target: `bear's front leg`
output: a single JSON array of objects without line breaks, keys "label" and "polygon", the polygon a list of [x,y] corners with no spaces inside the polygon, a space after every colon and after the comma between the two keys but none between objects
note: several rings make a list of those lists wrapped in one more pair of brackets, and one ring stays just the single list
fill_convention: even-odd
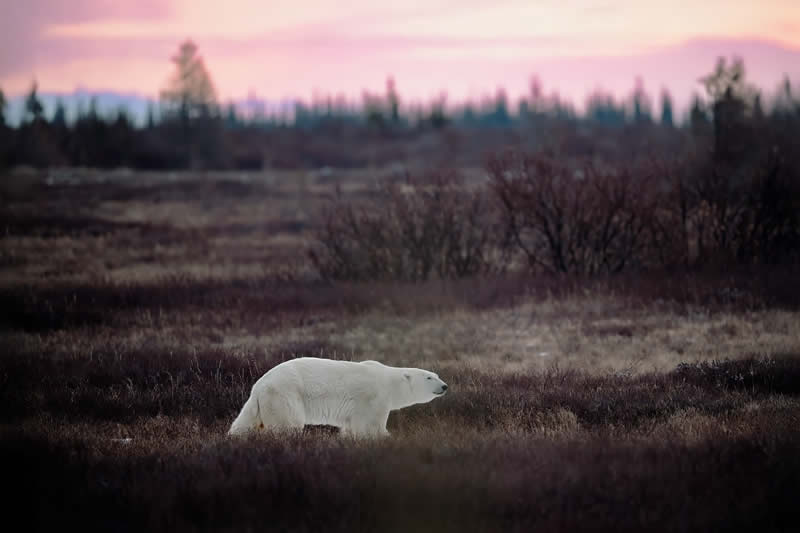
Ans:
[{"label": "bear's front leg", "polygon": [[343,430],[344,433],[358,437],[375,438],[390,436],[386,428],[386,422],[388,415],[384,416],[381,414],[377,415],[373,413],[365,416],[363,412],[360,417],[354,413],[349,422],[350,422]]}]

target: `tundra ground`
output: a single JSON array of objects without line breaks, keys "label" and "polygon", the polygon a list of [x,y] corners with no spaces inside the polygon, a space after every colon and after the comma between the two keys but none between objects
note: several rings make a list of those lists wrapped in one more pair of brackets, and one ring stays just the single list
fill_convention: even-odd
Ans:
[{"label": "tundra ground", "polygon": [[[0,214],[0,447],[12,513],[34,506],[26,524],[38,530],[75,525],[85,530],[256,531],[567,531],[588,529],[622,531],[794,530],[800,521],[796,500],[800,479],[800,316],[792,271],[762,271],[584,280],[516,275],[420,283],[324,283],[315,279],[304,256],[305,245],[335,183],[312,175],[111,176],[89,173],[74,183],[34,179],[24,190],[6,191]],[[257,378],[278,362],[299,355],[380,361],[435,370],[452,388],[445,398],[391,414],[389,439],[373,442],[350,441],[325,428],[310,428],[302,435],[260,435],[234,441],[224,435]],[[363,178],[354,175],[343,183],[348,194],[361,195]]]}]

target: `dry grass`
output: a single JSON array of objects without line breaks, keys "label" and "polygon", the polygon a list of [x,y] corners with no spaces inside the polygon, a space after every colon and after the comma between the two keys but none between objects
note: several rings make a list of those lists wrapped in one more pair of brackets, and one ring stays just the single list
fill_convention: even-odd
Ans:
[{"label": "dry grass", "polygon": [[[293,268],[326,186],[313,180],[289,202],[281,180],[231,186],[229,177],[164,180],[145,175],[140,183],[101,183],[59,187],[37,186],[3,204],[0,249],[0,455],[7,486],[14,487],[11,511],[33,508],[25,524],[34,531],[72,526],[85,530],[374,531],[625,531],[792,530],[800,519],[794,499],[800,476],[800,315],[788,273],[594,280],[507,277],[413,284],[372,283],[325,285]],[[303,434],[229,440],[224,434],[256,378],[279,361],[300,355],[379,360],[434,369],[451,385],[451,393],[437,401],[391,414],[389,440],[355,443],[316,427]],[[359,177],[349,191],[359,195]]]},{"label": "dry grass", "polygon": [[[281,529],[299,530],[474,531],[593,528],[614,531],[736,528],[787,531],[797,520],[792,489],[800,478],[797,456],[800,380],[798,357],[683,368],[676,372],[631,378],[577,373],[486,374],[467,367],[443,371],[454,391],[442,400],[392,414],[388,441],[358,442],[314,430],[302,435],[255,436],[244,440],[228,440],[223,434],[247,387],[240,358],[220,353],[203,355],[142,353],[92,361],[55,364],[53,359],[28,360],[30,375],[49,376],[42,382],[24,378],[22,369],[11,369],[14,386],[3,399],[8,408],[1,428],[5,478],[17,488],[16,499],[37,505],[36,530],[72,523],[86,529],[158,530]],[[189,369],[173,368],[190,360]],[[12,395],[23,400],[16,404],[8,401]]]},{"label": "dry grass", "polygon": [[594,297],[536,301],[505,309],[477,310],[460,309],[428,315],[425,320],[378,311],[355,317],[351,320],[280,332],[293,337],[322,336],[349,349],[378,354],[398,364],[413,361],[433,362],[445,366],[466,363],[483,370],[524,371],[541,371],[553,367],[584,370],[595,373],[668,371],[680,363],[735,357],[753,353],[800,352],[800,314],[778,310],[766,310],[743,313],[726,312],[686,314],[658,308],[614,312],[615,299],[606,295]]}]

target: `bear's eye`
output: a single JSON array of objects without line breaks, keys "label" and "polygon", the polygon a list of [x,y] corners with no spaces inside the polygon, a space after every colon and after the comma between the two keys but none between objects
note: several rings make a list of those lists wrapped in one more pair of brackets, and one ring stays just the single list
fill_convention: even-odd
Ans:
[{"label": "bear's eye", "polygon": [[427,377],[428,381],[429,380],[433,379],[431,377]]}]

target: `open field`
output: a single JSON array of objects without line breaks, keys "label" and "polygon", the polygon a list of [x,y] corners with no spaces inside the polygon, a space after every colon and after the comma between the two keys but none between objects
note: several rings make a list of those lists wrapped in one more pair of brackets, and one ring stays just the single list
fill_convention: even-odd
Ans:
[{"label": "open field", "polygon": [[[12,509],[35,509],[25,524],[36,531],[74,525],[84,530],[343,531],[624,531],[795,530],[800,520],[797,498],[800,476],[800,293],[796,268],[595,279],[517,275],[412,284],[385,282],[322,283],[304,253],[336,186],[352,199],[366,196],[373,179],[391,179],[392,170],[335,173],[128,174],[72,171],[3,178],[0,238],[0,447],[7,486],[15,489]],[[446,397],[390,415],[390,440],[354,443],[320,427],[301,435],[230,440],[224,435],[255,380],[275,363],[300,355],[380,361],[435,370],[451,387]],[[470,169],[467,177],[479,183],[482,172]]]}]

